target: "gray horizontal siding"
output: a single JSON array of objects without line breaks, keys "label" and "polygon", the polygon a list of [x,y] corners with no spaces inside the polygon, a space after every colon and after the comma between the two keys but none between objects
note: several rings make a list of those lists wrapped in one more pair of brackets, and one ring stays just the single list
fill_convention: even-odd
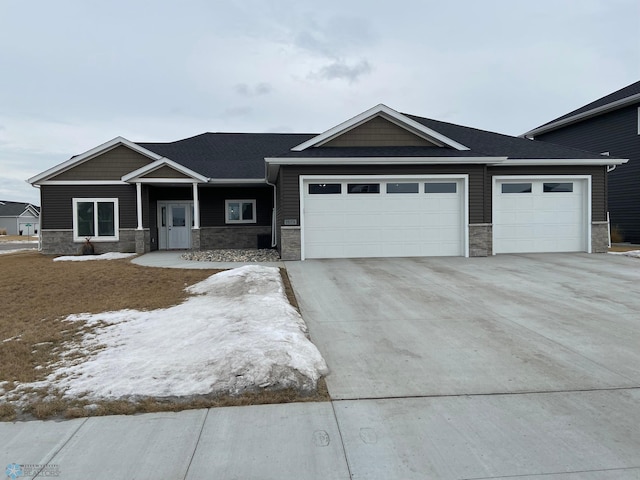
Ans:
[{"label": "gray horizontal siding", "polygon": [[282,225],[283,219],[296,219],[300,222],[300,203],[299,180],[300,175],[415,175],[456,174],[469,174],[469,223],[484,223],[483,194],[483,186],[485,175],[485,167],[481,165],[426,166],[422,165],[375,165],[371,166],[282,166],[280,173],[280,193],[282,200],[282,213],[277,224]]},{"label": "gray horizontal siding", "polygon": [[131,185],[93,185],[87,186],[65,185],[44,185],[40,187],[42,204],[41,213],[41,229],[73,229],[73,223],[72,198],[119,198],[119,228],[137,228],[136,199],[136,187]]},{"label": "gray horizontal siding", "polygon": [[627,164],[618,166],[614,171],[608,174],[608,206],[611,216],[611,223],[622,229],[625,240],[640,243],[640,187],[640,135],[638,135],[638,104],[591,118],[536,137],[537,140],[584,149],[598,153],[608,151],[613,156],[629,159]]},{"label": "gray horizontal siding", "polygon": [[587,167],[565,166],[559,166],[557,167],[489,167],[485,183],[485,192],[484,201],[485,209],[484,214],[488,224],[492,221],[492,184],[493,176],[504,175],[592,175],[592,221],[606,221],[606,167]]}]

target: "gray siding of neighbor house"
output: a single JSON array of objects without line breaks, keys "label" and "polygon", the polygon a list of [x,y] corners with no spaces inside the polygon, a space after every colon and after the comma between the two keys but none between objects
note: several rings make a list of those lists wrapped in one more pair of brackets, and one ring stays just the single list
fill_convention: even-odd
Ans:
[{"label": "gray siding of neighbor house", "polygon": [[424,166],[418,165],[370,165],[368,166],[283,166],[280,171],[280,183],[279,194],[281,198],[282,211],[278,218],[278,225],[282,225],[285,219],[296,219],[300,225],[300,208],[299,175],[305,175],[406,175],[469,174],[469,223],[485,223],[483,205],[484,186],[486,174],[486,167],[479,165]]},{"label": "gray siding of neighbor house", "polygon": [[96,180],[120,180],[122,176],[146,165],[154,161],[124,146],[119,146],[51,178],[50,180],[60,181]]},{"label": "gray siding of neighbor house", "polygon": [[323,147],[349,147],[362,146],[366,147],[385,146],[434,146],[434,144],[381,117],[375,117],[367,122],[346,132],[324,144]]},{"label": "gray siding of neighbor house", "polygon": [[50,230],[73,229],[73,217],[72,198],[118,198],[119,220],[119,228],[124,229],[137,227],[136,188],[132,185],[42,185],[40,189],[42,206],[41,221],[41,228]]},{"label": "gray siding of neighbor house", "polygon": [[553,131],[536,136],[534,139],[586,150],[598,153],[609,152],[611,156],[629,159],[627,164],[617,166],[615,170],[608,174],[608,206],[611,218],[611,225],[620,227],[626,241],[640,243],[640,180],[640,136],[638,132],[638,110],[640,103],[616,110],[569,125]]},{"label": "gray siding of neighbor house", "polygon": [[484,208],[484,212],[485,222],[492,223],[492,177],[500,175],[592,175],[592,221],[606,221],[606,167],[600,166],[590,167],[568,166],[559,166],[555,167],[489,167],[485,183]]}]

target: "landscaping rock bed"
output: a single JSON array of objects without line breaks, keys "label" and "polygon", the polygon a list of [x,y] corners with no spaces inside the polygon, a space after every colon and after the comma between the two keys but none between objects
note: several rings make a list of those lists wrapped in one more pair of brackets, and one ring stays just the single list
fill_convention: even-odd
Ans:
[{"label": "landscaping rock bed", "polygon": [[186,252],[181,255],[183,259],[192,261],[225,262],[276,262],[281,260],[277,250],[269,249],[220,249],[213,250]]}]

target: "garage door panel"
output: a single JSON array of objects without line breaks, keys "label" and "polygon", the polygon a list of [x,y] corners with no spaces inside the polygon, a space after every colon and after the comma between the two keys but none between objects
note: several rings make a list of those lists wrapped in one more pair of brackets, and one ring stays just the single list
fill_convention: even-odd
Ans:
[{"label": "garage door panel", "polygon": [[525,180],[533,185],[530,193],[503,193],[502,184],[523,181],[523,179],[496,181],[494,195],[493,242],[494,253],[545,252],[585,251],[587,246],[586,237],[586,181],[574,179],[569,180],[573,185],[574,192],[545,192],[543,186],[548,180]]},{"label": "garage door panel", "polygon": [[[464,255],[464,207],[463,202],[464,182],[456,180],[458,186],[456,194],[425,194],[422,188],[418,194],[393,193],[387,194],[385,179],[375,180],[380,186],[380,193],[347,194],[346,184],[354,181],[337,178],[330,183],[342,183],[342,194],[330,195],[310,195],[304,183],[303,188],[303,237],[305,258],[387,257],[446,255]],[[419,178],[411,182],[423,181]]]}]

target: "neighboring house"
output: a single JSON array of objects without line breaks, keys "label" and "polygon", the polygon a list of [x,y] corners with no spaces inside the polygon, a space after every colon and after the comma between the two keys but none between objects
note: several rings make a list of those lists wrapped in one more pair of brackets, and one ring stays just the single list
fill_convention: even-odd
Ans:
[{"label": "neighboring house", "polygon": [[425,256],[479,256],[517,252],[606,252],[608,240],[606,217],[606,167],[623,164],[625,160],[409,115],[378,105],[321,134],[243,134],[209,133],[170,143],[135,143],[119,137],[72,158],[28,180],[40,188],[42,207],[41,249],[45,253],[74,253],[88,236],[98,252],[114,250],[141,253],[158,249],[202,249],[255,247],[259,245],[277,246],[283,259]]},{"label": "neighboring house", "polygon": [[527,132],[523,136],[533,139],[600,153],[608,152],[610,155],[630,159],[627,164],[620,166],[608,173],[608,205],[611,227],[617,227],[626,241],[640,244],[640,80],[613,93]]},{"label": "neighboring house", "polygon": [[6,231],[7,235],[33,235],[38,233],[39,227],[40,208],[29,203],[8,201],[0,201],[0,231]]}]

